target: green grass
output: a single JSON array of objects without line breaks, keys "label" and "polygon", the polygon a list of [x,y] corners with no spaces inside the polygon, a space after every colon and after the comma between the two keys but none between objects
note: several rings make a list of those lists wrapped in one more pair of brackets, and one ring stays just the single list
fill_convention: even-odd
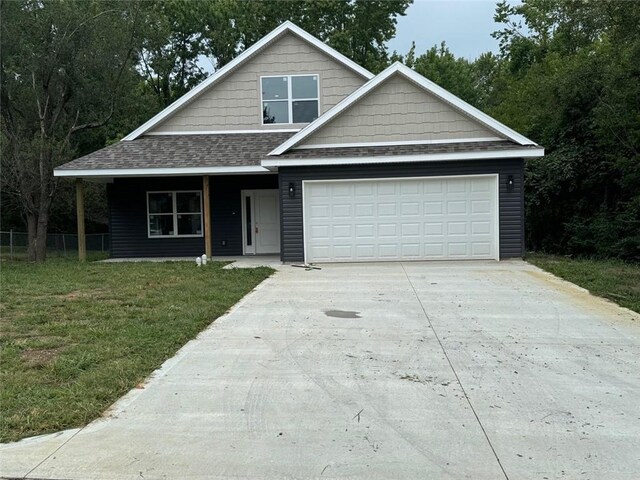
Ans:
[{"label": "green grass", "polygon": [[526,260],[531,263],[557,276],[569,281],[586,289],[595,295],[606,298],[622,306],[640,313],[640,265],[616,260],[576,259],[559,256],[532,253],[527,255]]},{"label": "green grass", "polygon": [[2,261],[0,294],[0,441],[6,442],[29,436],[81,426],[100,416],[116,399],[137,385],[189,340],[227,310],[274,271],[266,268],[222,270],[223,263],[212,263],[200,268],[189,262],[107,264],[103,263],[81,263],[71,260],[53,259],[43,264]]}]

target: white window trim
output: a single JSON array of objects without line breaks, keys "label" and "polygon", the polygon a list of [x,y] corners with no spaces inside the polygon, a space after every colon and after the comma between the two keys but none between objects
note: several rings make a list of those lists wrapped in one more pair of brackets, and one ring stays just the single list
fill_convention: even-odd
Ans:
[{"label": "white window trim", "polygon": [[[204,213],[203,206],[203,194],[202,190],[161,190],[157,191],[146,191],[147,203],[147,233],[149,239],[168,238],[200,238],[204,236],[203,217]],[[163,215],[167,216],[171,215],[173,218],[173,235],[151,235],[150,230],[150,215]],[[149,194],[160,194],[162,193],[166,194],[170,193],[172,196],[172,213],[150,213],[149,208]],[[192,215],[199,214],[200,216],[200,228],[201,234],[192,234],[182,235],[178,234],[178,214]],[[198,193],[200,200],[200,212],[177,212],[177,193]]]},{"label": "white window trim", "polygon": [[[270,75],[260,76],[260,104],[261,126],[279,125],[288,125],[301,124],[301,122],[293,122],[293,101],[316,101],[318,106],[318,119],[321,115],[320,108],[320,75],[316,73],[306,73],[304,74],[292,74]],[[287,76],[287,91],[288,99],[283,99],[265,100],[263,97],[263,79],[268,78],[282,78]],[[307,76],[311,77],[316,76],[317,98],[292,98],[292,79],[295,77],[307,77]],[[264,123],[264,102],[284,102],[288,102],[288,114],[289,122],[271,123]],[[308,124],[313,122],[303,122]]]}]

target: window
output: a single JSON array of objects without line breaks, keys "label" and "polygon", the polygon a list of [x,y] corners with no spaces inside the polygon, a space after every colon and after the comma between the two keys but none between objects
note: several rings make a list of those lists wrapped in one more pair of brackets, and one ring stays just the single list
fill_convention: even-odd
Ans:
[{"label": "window", "polygon": [[165,192],[147,192],[148,214],[148,234],[149,238],[162,237],[170,237],[185,236],[198,237],[202,236],[202,191],[167,191]]},{"label": "window", "polygon": [[318,75],[290,75],[287,76],[261,77],[261,85],[263,124],[300,123],[309,123],[318,118],[319,102]]}]

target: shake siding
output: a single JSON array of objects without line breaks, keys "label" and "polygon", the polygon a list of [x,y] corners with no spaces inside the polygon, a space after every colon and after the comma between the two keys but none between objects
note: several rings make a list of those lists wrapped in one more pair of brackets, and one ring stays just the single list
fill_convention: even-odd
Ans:
[{"label": "shake siding", "polygon": [[[383,164],[362,166],[302,167],[279,168],[281,223],[281,259],[286,262],[300,262],[304,259],[302,180],[331,180],[338,179],[418,177],[485,174],[499,174],[499,250],[501,259],[520,258],[524,255],[524,162],[520,159],[443,162],[429,162],[410,164]],[[508,193],[506,185],[509,174],[514,176],[514,190]],[[290,183],[294,183],[296,194],[294,198],[289,198],[288,187]]]},{"label": "shake siding", "polygon": [[366,79],[333,60],[293,34],[288,33],[277,40],[189,104],[178,111],[163,123],[150,132],[163,133],[182,131],[189,131],[263,129],[302,128],[305,124],[280,124],[263,126],[260,92],[260,76],[295,74],[318,74],[320,82],[320,113],[325,112],[365,83]]},{"label": "shake siding", "polygon": [[388,80],[308,138],[299,146],[366,142],[428,140],[447,140],[469,138],[496,137],[496,133],[467,117],[436,97],[425,91],[402,76],[397,75]]}]

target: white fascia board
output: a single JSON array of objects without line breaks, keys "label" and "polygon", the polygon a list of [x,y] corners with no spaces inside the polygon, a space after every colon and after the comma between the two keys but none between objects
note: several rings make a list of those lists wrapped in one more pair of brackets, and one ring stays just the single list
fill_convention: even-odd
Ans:
[{"label": "white fascia board", "polygon": [[187,131],[159,132],[149,132],[144,135],[147,136],[176,136],[199,135],[214,135],[249,134],[272,133],[292,133],[297,132],[301,129],[271,129],[267,130],[263,129],[264,130],[231,130]]},{"label": "white fascia board", "polygon": [[493,130],[522,145],[536,145],[536,143],[483,112],[464,101],[443,88],[402,64],[396,63],[398,67],[398,71],[416,83],[422,86],[436,96]]},{"label": "white fascia board", "polygon": [[237,174],[249,174],[272,173],[267,169],[260,166],[238,166],[236,167],[187,167],[165,168],[125,168],[103,169],[58,169],[54,170],[54,177],[71,177],[75,178],[96,177],[142,177],[165,176],[212,175]]},{"label": "white fascia board", "polygon": [[480,138],[441,139],[436,140],[396,141],[368,142],[331,144],[314,144],[294,147],[290,150],[309,149],[342,148],[365,147],[393,146],[414,145],[445,144],[479,142],[501,141],[505,140],[500,137],[482,137]]},{"label": "white fascia board", "polygon": [[484,151],[449,153],[440,153],[417,155],[382,156],[378,157],[349,157],[288,159],[280,158],[269,158],[261,161],[261,166],[272,169],[280,167],[295,166],[323,166],[380,164],[387,163],[409,163],[426,162],[472,160],[481,160],[515,158],[536,158],[544,156],[544,148],[526,148],[522,149],[488,151]]},{"label": "white fascia board", "polygon": [[296,146],[306,138],[343,112],[394,74],[399,73],[455,108],[465,113],[487,127],[522,145],[537,145],[532,141],[523,136],[450,93],[403,64],[396,62],[351,94],[313,122],[268,154],[272,156],[279,155]]},{"label": "white fascia board", "polygon": [[286,21],[282,24],[243,52],[198,85],[122,139],[126,141],[134,140],[170,116],[232,70],[236,68],[281,35],[287,31],[291,32],[312,44],[319,49],[334,59],[368,79],[374,78],[373,74],[311,35],[290,21]]}]

